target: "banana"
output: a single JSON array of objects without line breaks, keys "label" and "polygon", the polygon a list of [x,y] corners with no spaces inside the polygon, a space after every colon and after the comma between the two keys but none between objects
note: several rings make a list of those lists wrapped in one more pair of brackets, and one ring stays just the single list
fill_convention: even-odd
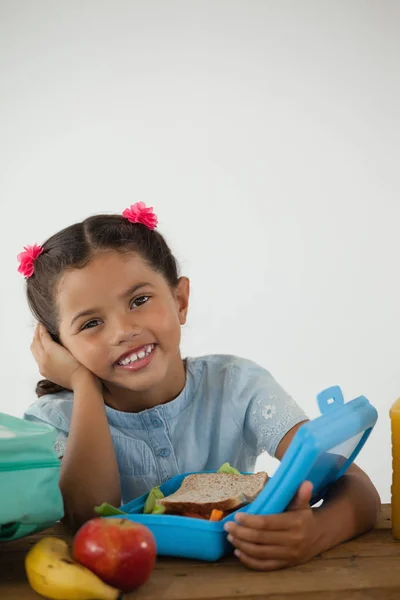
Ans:
[{"label": "banana", "polygon": [[36,543],[28,553],[25,560],[25,569],[31,587],[38,593],[53,600],[116,600],[121,597],[119,591],[109,586],[88,569],[72,560],[70,556],[67,543],[59,538],[46,537]]}]

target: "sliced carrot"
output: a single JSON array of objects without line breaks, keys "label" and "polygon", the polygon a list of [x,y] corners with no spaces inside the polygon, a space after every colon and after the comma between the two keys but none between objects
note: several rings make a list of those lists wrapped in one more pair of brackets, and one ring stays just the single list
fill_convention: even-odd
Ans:
[{"label": "sliced carrot", "polygon": [[222,510],[214,509],[213,509],[210,516],[210,521],[218,521],[222,519],[224,514]]}]

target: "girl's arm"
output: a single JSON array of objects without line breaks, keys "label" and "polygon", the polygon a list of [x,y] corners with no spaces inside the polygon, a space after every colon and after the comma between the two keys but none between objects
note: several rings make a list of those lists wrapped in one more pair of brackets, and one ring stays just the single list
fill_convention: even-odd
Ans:
[{"label": "girl's arm", "polygon": [[380,499],[378,493],[368,476],[357,465],[351,465],[345,475],[332,486],[322,505],[314,510],[319,536],[316,555],[344,541],[352,538],[372,528],[375,523],[380,510]]},{"label": "girl's arm", "polygon": [[120,506],[120,484],[118,467],[106,414],[100,381],[77,361],[67,349],[53,341],[51,337],[42,325],[37,325],[31,349],[41,374],[51,381],[74,392],[73,408],[67,445],[62,461],[60,486],[64,502],[65,518],[74,528],[94,516],[94,506],[107,502],[116,506]]},{"label": "girl's arm", "polygon": [[74,528],[94,516],[94,507],[106,502],[119,507],[121,497],[118,467],[105,410],[104,402],[99,383],[91,373],[87,371],[79,374],[73,383],[74,398],[72,415],[67,445],[62,461],[60,486],[64,501],[66,519]]}]

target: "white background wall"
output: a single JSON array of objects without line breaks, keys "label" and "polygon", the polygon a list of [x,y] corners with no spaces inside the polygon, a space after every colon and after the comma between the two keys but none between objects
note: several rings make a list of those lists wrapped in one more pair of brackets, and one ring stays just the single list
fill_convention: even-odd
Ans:
[{"label": "white background wall", "polygon": [[98,211],[118,212],[139,199],[155,207],[164,231],[192,283],[192,307],[183,345],[184,354],[227,352],[249,357],[265,365],[313,417],[317,415],[315,396],[323,387],[340,383],[348,400],[363,392],[380,411],[380,422],[359,460],[388,502],[391,476],[389,406],[400,393],[399,341],[400,337],[399,264],[400,4],[394,0],[292,1],[175,0],[130,2],[0,0],[0,172],[1,232],[0,238],[1,380],[0,410],[19,416],[33,400],[38,371],[28,349],[34,326],[25,304],[23,278],[16,273],[16,255],[24,245],[43,241],[56,230]]}]

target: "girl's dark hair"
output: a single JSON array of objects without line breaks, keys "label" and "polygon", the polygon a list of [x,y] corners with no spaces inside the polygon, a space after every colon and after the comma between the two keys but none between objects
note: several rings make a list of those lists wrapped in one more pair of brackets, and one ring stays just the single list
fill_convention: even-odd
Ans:
[{"label": "girl's dark hair", "polygon": [[[120,215],[96,215],[68,227],[49,238],[43,245],[44,252],[35,260],[34,273],[27,281],[27,297],[30,309],[37,320],[45,326],[55,341],[59,342],[59,327],[56,303],[56,287],[65,270],[83,268],[97,252],[111,250],[123,253],[131,252],[139,254],[154,270],[162,274],[171,287],[176,287],[179,278],[176,260],[163,236],[155,230],[151,230],[144,225],[130,222]],[[38,381],[36,389],[38,397],[48,394],[56,393],[65,389],[47,380]]]}]

